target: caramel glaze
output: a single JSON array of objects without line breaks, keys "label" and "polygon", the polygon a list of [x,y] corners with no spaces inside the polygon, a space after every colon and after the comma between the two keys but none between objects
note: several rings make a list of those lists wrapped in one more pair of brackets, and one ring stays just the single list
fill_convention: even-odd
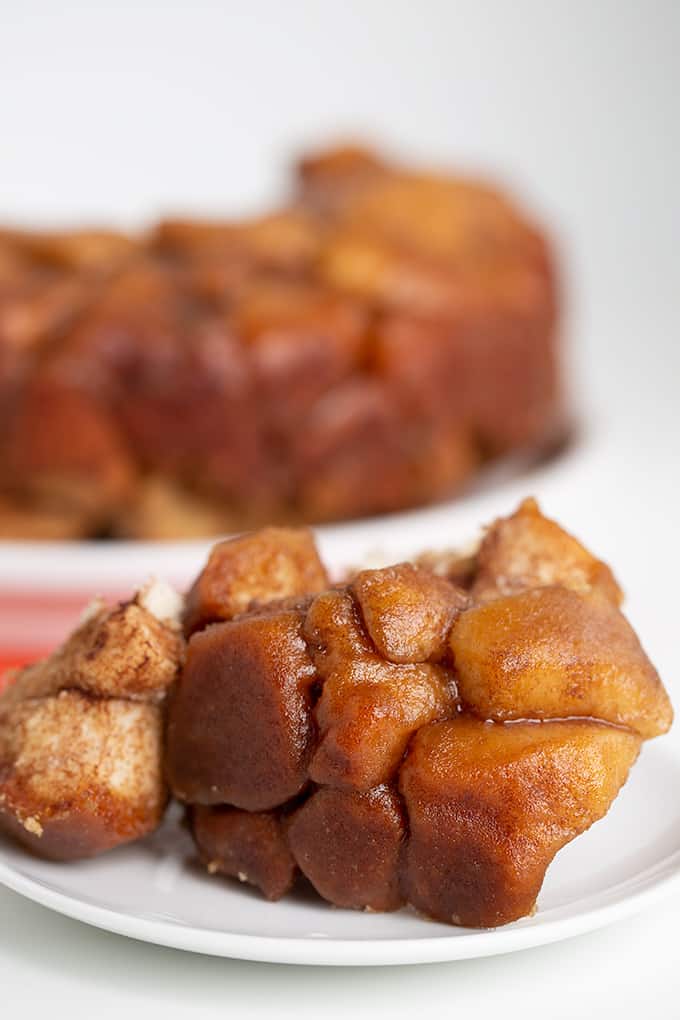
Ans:
[{"label": "caramel glaze", "polygon": [[300,873],[332,904],[368,910],[393,910],[405,903],[442,922],[478,927],[502,925],[531,911],[554,853],[605,814],[639,753],[642,740],[667,732],[673,713],[665,688],[620,609],[621,591],[610,570],[528,500],[510,517],[492,524],[475,554],[418,567],[408,563],[357,573],[345,583],[331,587],[309,531],[269,528],[217,544],[184,605],[172,590],[153,583],[116,608],[96,604],[66,643],[46,661],[24,669],[0,701],[0,824],[35,852],[62,860],[97,853],[151,832],[161,821],[169,789],[189,807],[189,821],[201,858],[210,872],[252,883],[273,901],[286,893]]},{"label": "caramel glaze", "polygon": [[[247,815],[222,807],[223,829],[238,827],[238,838],[212,845],[215,870],[255,883],[272,899],[285,893],[299,870],[332,904],[370,910],[392,910],[408,902],[436,920],[474,927],[502,925],[531,911],[553,854],[606,812],[637,756],[642,740],[666,731],[673,717],[666,692],[619,608],[620,590],[609,571],[527,500],[512,517],[492,525],[475,556],[466,558],[466,589],[435,572],[407,564],[357,574],[348,584],[262,606],[207,627],[190,638],[186,665],[170,708],[166,767],[174,793],[196,804],[246,807]],[[537,646],[527,628],[527,598],[538,614]],[[266,832],[257,857],[244,830]],[[206,861],[205,838],[194,826],[196,839]],[[459,578],[458,561],[450,561],[450,577]],[[205,686],[221,693],[205,697]],[[286,644],[294,633],[295,651]]]}]

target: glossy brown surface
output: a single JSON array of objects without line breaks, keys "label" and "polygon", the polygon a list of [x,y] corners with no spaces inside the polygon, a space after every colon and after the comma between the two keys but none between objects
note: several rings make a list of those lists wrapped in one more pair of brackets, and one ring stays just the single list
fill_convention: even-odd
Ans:
[{"label": "glossy brown surface", "polygon": [[195,806],[190,813],[190,827],[202,861],[210,874],[225,875],[258,887],[268,900],[278,900],[290,889],[294,881],[297,869],[285,837],[282,819],[277,812],[247,812],[228,807],[215,807]]},{"label": "glossy brown surface", "polygon": [[461,718],[423,728],[415,738],[400,773],[400,787],[408,814],[410,835],[405,853],[403,888],[407,899],[427,915],[444,922],[473,927],[494,927],[532,912],[547,867],[559,849],[605,814],[637,757],[641,741],[638,735],[598,723],[581,721],[541,723],[494,724]]},{"label": "glossy brown surface", "polygon": [[367,792],[359,793],[326,788],[317,791],[293,814],[288,831],[288,840],[296,861],[305,875],[324,898],[337,906],[382,911],[397,909],[402,903],[399,885],[399,861],[407,830],[401,801],[397,794],[387,786],[381,786]]},{"label": "glossy brown surface", "polygon": [[451,643],[460,694],[465,705],[482,718],[501,720],[528,718],[541,719],[573,717],[590,717],[628,727],[647,739],[668,731],[672,721],[672,710],[667,693],[632,628],[620,611],[602,598],[584,595],[555,585],[502,598],[464,612],[453,625]]},{"label": "glossy brown surface", "polygon": [[318,555],[312,534],[305,529],[266,528],[259,531],[220,543],[213,547],[206,565],[187,595],[185,618],[185,632],[189,635],[209,623],[229,619],[245,611],[255,603],[271,601],[292,596],[301,596],[321,590],[328,585],[328,577]]},{"label": "glossy brown surface", "polygon": [[405,563],[379,570],[362,571],[352,582],[352,591],[358,602],[368,634],[379,652],[384,658],[396,663],[413,663],[442,660],[447,654],[447,638],[454,619],[468,604],[467,594],[444,579]]},{"label": "glossy brown surface", "polygon": [[456,689],[450,672],[439,666],[426,663],[396,665],[382,659],[372,646],[363,628],[355,601],[348,591],[332,591],[318,596],[309,609],[305,624],[305,636],[310,643],[322,686],[315,713],[318,730],[318,743],[310,765],[309,776],[316,782],[347,789],[368,790],[389,780],[398,767],[411,734],[427,722],[450,715],[456,706]]},{"label": "glossy brown surface", "polygon": [[[543,516],[534,500],[525,500],[513,515],[493,523],[476,549],[422,555],[418,562],[351,574],[349,583],[312,595],[262,603],[222,628],[240,628],[223,661],[215,654],[210,667],[215,684],[231,689],[231,720],[221,721],[211,689],[195,698],[208,707],[183,753],[186,763],[203,760],[209,748],[216,770],[233,754],[242,785],[257,777],[257,798],[239,805],[268,809],[266,824],[285,839],[296,863],[322,896],[338,906],[390,910],[406,902],[439,921],[476,927],[501,925],[532,912],[549,863],[560,848],[605,814],[637,756],[642,740],[665,732],[673,718],[668,696],[619,607],[621,592],[609,568],[554,522]],[[256,883],[280,888],[278,854],[268,860],[269,836],[265,835]],[[291,686],[303,707],[284,713],[287,667],[301,668]],[[292,654],[274,620],[291,619],[300,643]],[[282,736],[293,715],[305,726],[305,740],[300,745]],[[217,786],[206,797],[237,804],[232,789]],[[194,643],[227,633],[214,626],[191,640],[189,673]],[[178,733],[187,729],[192,713],[181,706],[175,716]],[[277,786],[293,759],[295,781]],[[281,748],[305,747],[299,757],[281,757]],[[304,803],[292,808],[289,799],[300,792]],[[233,663],[239,663],[238,681],[229,678]]]},{"label": "glossy brown surface", "polygon": [[262,281],[245,289],[236,309],[236,330],[243,339],[252,362],[258,392],[268,413],[268,427],[279,443],[297,445],[302,438],[298,431],[306,428],[306,417],[325,393],[338,387],[351,375],[362,358],[367,339],[369,315],[366,309],[351,299],[298,280]]},{"label": "glossy brown surface", "polygon": [[166,771],[172,791],[180,800],[203,805],[227,803],[252,812],[273,808],[297,794],[307,782],[307,772],[314,745],[315,727],[312,715],[311,688],[317,673],[302,636],[302,614],[297,611],[270,611],[210,626],[189,640],[186,663],[169,708],[166,756]]},{"label": "glossy brown surface", "polygon": [[557,359],[557,287],[548,244],[513,202],[479,182],[412,170],[350,145],[304,159],[288,206],[255,219],[234,222],[167,220],[136,239],[105,230],[48,233],[0,230],[0,535],[19,537],[125,536],[159,538],[237,531],[262,524],[331,520],[385,512],[450,497],[470,483],[484,461],[510,450],[540,452],[564,426]]}]

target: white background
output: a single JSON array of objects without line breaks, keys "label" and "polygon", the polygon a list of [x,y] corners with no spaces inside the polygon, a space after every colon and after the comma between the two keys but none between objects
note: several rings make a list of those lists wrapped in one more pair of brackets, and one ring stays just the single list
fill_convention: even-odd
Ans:
[{"label": "white background", "polygon": [[[41,4],[0,0],[0,218],[8,221],[141,223],[164,211],[241,211],[282,192],[281,175],[292,152],[338,135],[365,137],[426,161],[482,169],[513,187],[551,222],[562,249],[569,294],[568,328],[577,398],[584,418],[581,452],[550,485],[548,508],[615,565],[629,593],[629,611],[677,702],[680,695],[678,632],[680,417],[680,197],[680,4],[669,2],[456,2],[379,0],[195,3]],[[202,958],[150,947],[84,928],[0,890],[0,991],[2,1008],[30,1016],[58,1007],[73,1016],[202,1016],[374,1016],[379,1009],[396,1017],[474,1012],[475,1017],[679,1016],[678,898],[607,931],[514,956],[447,965],[348,972],[277,967]]]}]

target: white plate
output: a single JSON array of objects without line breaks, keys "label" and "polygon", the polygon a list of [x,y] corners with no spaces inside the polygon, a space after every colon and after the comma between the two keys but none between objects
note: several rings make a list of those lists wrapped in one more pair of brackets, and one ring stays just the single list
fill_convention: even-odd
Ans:
[{"label": "white plate", "polygon": [[162,829],[148,840],[88,862],[57,864],[35,860],[7,841],[0,840],[0,883],[54,910],[106,930],[162,945],[220,956],[281,963],[340,965],[382,965],[454,960],[509,952],[573,936],[605,925],[637,911],[664,894],[680,875],[680,750],[672,736],[646,747],[629,781],[607,817],[563,850],[550,869],[534,916],[499,929],[479,931],[459,929],[427,921],[406,910],[391,914],[370,914],[332,908],[306,890],[271,905],[255,891],[228,880],[210,877],[194,864],[189,837],[177,824],[177,813],[172,811]]}]

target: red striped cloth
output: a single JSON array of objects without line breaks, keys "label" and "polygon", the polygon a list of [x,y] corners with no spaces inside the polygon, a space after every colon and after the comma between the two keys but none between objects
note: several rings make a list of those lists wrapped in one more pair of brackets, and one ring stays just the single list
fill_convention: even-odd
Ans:
[{"label": "red striped cloth", "polygon": [[24,664],[30,660],[29,656],[19,654],[11,657],[0,657],[0,694],[11,681],[11,671],[15,668]]}]

